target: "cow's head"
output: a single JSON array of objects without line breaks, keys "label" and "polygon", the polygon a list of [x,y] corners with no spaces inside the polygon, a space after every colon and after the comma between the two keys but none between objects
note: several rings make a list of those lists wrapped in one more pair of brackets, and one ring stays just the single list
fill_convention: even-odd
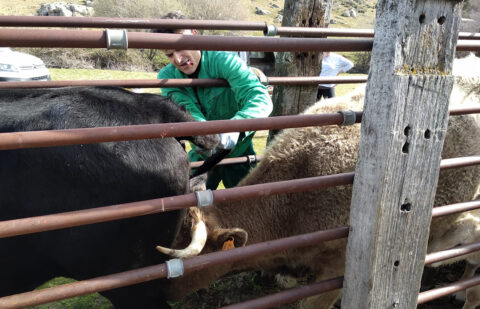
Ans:
[{"label": "cow's head", "polygon": [[202,253],[208,253],[223,250],[227,250],[236,247],[244,247],[248,239],[248,234],[244,229],[238,228],[228,228],[222,227],[218,222],[214,209],[201,210],[196,207],[189,208],[181,226],[172,244],[172,248],[186,248],[184,249],[174,249],[157,246],[157,250],[172,257],[183,258],[192,257]]}]

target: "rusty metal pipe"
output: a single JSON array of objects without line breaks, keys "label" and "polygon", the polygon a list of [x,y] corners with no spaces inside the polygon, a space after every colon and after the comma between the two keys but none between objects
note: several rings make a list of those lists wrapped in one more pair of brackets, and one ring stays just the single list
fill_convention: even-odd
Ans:
[{"label": "rusty metal pipe", "polygon": [[[228,82],[223,79],[140,79],[136,80],[81,80],[59,81],[36,81],[6,82],[0,83],[0,89],[5,88],[53,88],[73,86],[113,86],[131,88],[160,88],[183,87],[223,87],[228,86]],[[368,77],[356,76],[343,76],[341,77],[268,77],[268,85],[315,85],[323,83],[334,83],[338,84],[351,83],[365,83]]]},{"label": "rusty metal pipe", "polygon": [[294,236],[284,238],[250,245],[243,247],[201,255],[193,258],[183,259],[186,274],[195,271],[203,269],[210,266],[226,263],[235,263],[244,260],[267,254],[277,253],[285,250],[316,245],[323,242],[348,237],[349,227],[341,227],[337,228]]},{"label": "rusty metal pipe", "polygon": [[[143,215],[151,214],[179,209],[191,206],[195,206],[197,202],[196,196],[192,193],[184,195],[116,205],[95,208],[49,215],[3,221],[0,222],[0,238],[58,229],[75,226],[109,221]],[[270,183],[260,184],[213,191],[214,203],[227,202],[285,193],[293,193],[340,185],[347,185],[353,183],[354,173],[348,173],[307,178]],[[445,165],[443,159],[439,169],[452,168],[451,164]],[[471,160],[470,164],[477,164],[477,160]]]},{"label": "rusty metal pipe", "polygon": [[227,80],[219,79],[139,79],[137,80],[131,79],[129,80],[76,80],[54,81],[30,81],[4,82],[0,83],[0,89],[5,88],[51,88],[68,87],[91,86],[111,86],[131,88],[160,88],[183,87],[223,87],[228,86]]},{"label": "rusty metal pipe", "polygon": [[456,213],[468,211],[480,208],[480,200],[476,200],[474,201],[466,202],[447,205],[438,207],[434,207],[432,211],[432,218],[448,215]]},{"label": "rusty metal pipe", "polygon": [[223,307],[220,309],[262,309],[275,307],[280,305],[294,302],[308,297],[327,292],[342,288],[343,284],[343,276],[308,285],[291,289],[263,297],[248,301]]},{"label": "rusty metal pipe", "polygon": [[475,107],[472,106],[468,107],[458,107],[450,109],[449,114],[451,116],[463,115],[468,114],[473,114],[480,113],[480,109],[479,107]]},{"label": "rusty metal pipe", "polygon": [[[50,302],[58,300],[116,288],[161,278],[165,278],[167,274],[165,264],[160,264],[152,266],[82,281],[45,289],[28,292],[4,297],[0,298],[0,308],[22,308]],[[230,250],[211,253],[183,260],[185,274],[208,267],[221,264],[234,262],[262,255],[275,253],[290,249],[314,245],[327,241],[347,237],[349,228],[347,227],[341,227],[339,228],[299,235],[247,246]]]},{"label": "rusty metal pipe", "polygon": [[[334,39],[312,38],[283,38],[261,37],[236,37],[199,35],[195,36],[189,35],[156,33],[134,32],[128,32],[128,48],[137,48],[170,49],[170,48],[192,50],[198,49],[203,50],[255,51],[261,50],[266,51],[370,51],[373,44],[373,39]],[[21,47],[103,48],[107,47],[106,35],[105,31],[67,30],[47,30],[25,29],[20,32],[15,29],[0,29],[0,46]]]},{"label": "rusty metal pipe", "polygon": [[55,81],[30,81],[8,82],[4,82],[0,83],[0,88],[57,88],[62,87],[95,86],[113,86],[131,88],[160,88],[183,87],[224,87],[228,86],[228,82],[223,79],[141,79],[135,80],[131,79],[129,80],[77,80]]},{"label": "rusty metal pipe", "polygon": [[[217,165],[230,165],[237,164],[250,163],[248,164],[256,163],[260,162],[263,157],[264,156],[258,155],[252,155],[251,157],[247,156],[231,158],[227,158],[220,161]],[[191,168],[196,168],[200,166],[205,162],[203,161],[198,161],[194,162],[191,162],[190,165]]]},{"label": "rusty metal pipe", "polygon": [[441,162],[441,169],[445,169],[456,168],[465,167],[480,164],[480,155],[475,155],[473,156],[461,157],[455,158],[443,159]]},{"label": "rusty metal pipe", "polygon": [[121,219],[175,210],[197,205],[197,199],[194,193],[193,193],[173,197],[169,197],[114,205],[54,214],[27,218],[9,220],[0,222],[0,238],[3,238],[20,235],[40,232],[96,223]]},{"label": "rusty metal pipe", "polygon": [[[242,37],[214,36],[201,35],[197,36],[174,34],[135,32],[128,32],[128,48],[168,49],[172,48],[190,50],[218,50],[241,51],[290,51],[294,52],[313,51],[371,51],[373,44],[373,39],[341,39],[274,37]],[[21,47],[51,47],[74,48],[105,48],[107,44],[106,31],[66,30],[45,30],[27,29],[20,31],[16,29],[0,29],[0,46]],[[480,51],[480,41],[460,40],[457,45],[457,51]]]},{"label": "rusty metal pipe", "polygon": [[128,271],[76,282],[39,290],[17,294],[0,298],[0,308],[23,308],[73,297],[117,288],[167,277],[167,271],[165,263]]},{"label": "rusty metal pipe", "polygon": [[219,20],[165,19],[147,19],[115,17],[73,17],[51,16],[0,16],[0,26],[23,27],[70,27],[93,28],[120,28],[143,29],[188,29],[211,30],[238,30],[263,31],[267,28],[267,24],[263,22],[231,21]]},{"label": "rusty metal pipe", "polygon": [[[254,130],[265,130],[339,124],[343,123],[343,116],[339,113],[334,114],[303,115],[270,117],[266,118],[233,120],[221,120],[202,122],[170,123],[126,126],[105,127],[59,130],[47,130],[18,132],[0,133],[0,150],[6,150],[43,147],[106,142],[130,140],[201,135],[228,132],[238,132]],[[468,109],[452,109],[449,113],[480,113],[480,108],[470,108]],[[362,112],[356,112],[357,122],[361,122]]]},{"label": "rusty metal pipe", "polygon": [[[463,167],[475,165],[480,164],[480,156],[471,156],[467,157],[463,157],[446,159],[442,160],[441,165],[441,169],[447,169],[459,167]],[[238,164],[247,163],[251,160],[253,164],[254,163],[260,162],[264,156],[259,155],[255,155],[252,159],[247,156],[242,157],[230,158],[225,159],[219,162],[218,165],[223,165]],[[191,162],[190,165],[191,168],[196,168],[200,166],[205,161],[197,161],[195,162]],[[468,210],[477,209],[472,206],[467,206],[463,211]],[[434,211],[440,207],[435,207]],[[449,214],[447,211],[445,214]]]},{"label": "rusty metal pipe", "polygon": [[422,304],[444,296],[450,295],[460,291],[471,287],[480,284],[480,276],[476,276],[471,278],[452,283],[443,287],[423,292],[420,293],[418,297],[417,304]]},{"label": "rusty metal pipe", "polygon": [[[311,126],[341,124],[343,121],[343,116],[339,113],[333,114],[282,116],[252,119],[226,120],[220,120],[200,122],[166,123],[156,124],[125,126],[104,127],[60,130],[48,130],[21,132],[0,133],[0,150],[5,150],[69,145],[131,140],[202,135],[224,132],[243,132],[241,131],[276,129]],[[357,113],[357,120],[360,121],[361,117],[360,113]]]},{"label": "rusty metal pipe", "polygon": [[[266,32],[268,24],[264,22],[231,21],[217,20],[198,20],[186,19],[182,20],[160,19],[117,18],[113,17],[73,17],[51,16],[0,16],[0,26],[13,27],[70,27],[93,28],[119,28],[142,29],[188,29],[211,30],[235,30],[258,31]],[[276,35],[317,37],[324,36],[347,37],[373,37],[374,33],[374,29],[353,29],[331,28],[289,27],[280,26],[275,28],[277,28]],[[480,33],[460,32],[459,39],[480,39]]]},{"label": "rusty metal pipe", "polygon": [[[121,204],[41,216],[3,221],[0,222],[0,238],[15,236],[76,226],[122,219],[137,216],[152,214],[175,210],[197,205],[197,199],[194,193],[144,201]],[[286,193],[293,193],[341,185],[353,184],[353,173],[340,174],[307,178],[239,187],[213,191],[213,200],[214,204],[254,198]]]},{"label": "rusty metal pipe", "polygon": [[[321,28],[299,27],[286,27],[282,26],[277,28],[276,35],[292,36],[315,37],[357,37],[374,38],[374,29],[359,29],[337,28]],[[476,40],[480,39],[480,33],[468,32],[459,32],[458,38],[461,40]]]},{"label": "rusty metal pipe", "polygon": [[344,84],[347,83],[367,83],[367,76],[355,76],[323,77],[315,76],[317,77],[307,76],[300,76],[298,77],[268,77],[268,85],[288,85],[292,86],[301,85],[316,85],[326,83]]},{"label": "rusty metal pipe", "polygon": [[438,262],[452,258],[478,251],[480,250],[480,242],[476,242],[469,244],[460,246],[449,249],[436,252],[427,255],[425,259],[425,265],[429,265]]}]

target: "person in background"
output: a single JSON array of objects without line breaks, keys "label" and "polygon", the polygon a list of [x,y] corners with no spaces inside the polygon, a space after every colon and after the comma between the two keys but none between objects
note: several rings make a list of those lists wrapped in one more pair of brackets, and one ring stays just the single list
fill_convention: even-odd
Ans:
[{"label": "person in background", "polygon": [[[273,104],[265,86],[260,83],[256,75],[252,72],[244,61],[240,59],[236,53],[221,51],[182,50],[169,49],[163,51],[171,63],[158,72],[158,79],[183,78],[219,78],[228,80],[229,87],[196,87],[174,88],[161,88],[161,94],[171,98],[180,105],[184,106],[197,121],[258,118],[269,116],[273,108]],[[208,189],[216,189],[221,180],[225,187],[234,187],[248,172],[251,165],[243,164],[217,166],[209,173],[206,185]],[[221,133],[218,149],[232,149],[227,157],[235,157],[251,155],[255,155],[252,141],[255,131],[242,132]],[[205,159],[210,153],[192,145],[193,150],[189,152],[190,161],[197,161]],[[153,30],[157,33],[177,33],[185,35],[195,35],[199,33],[194,29],[172,30]],[[183,15],[170,13],[161,18],[183,19]]]},{"label": "person in background", "polygon": [[[338,54],[330,52],[323,52],[322,68],[320,76],[325,77],[337,76],[340,74],[349,70],[354,66],[352,62],[344,57]],[[323,97],[324,98],[330,98],[335,96],[335,88],[336,84],[319,84],[318,89],[317,96],[317,100],[319,100]]]}]

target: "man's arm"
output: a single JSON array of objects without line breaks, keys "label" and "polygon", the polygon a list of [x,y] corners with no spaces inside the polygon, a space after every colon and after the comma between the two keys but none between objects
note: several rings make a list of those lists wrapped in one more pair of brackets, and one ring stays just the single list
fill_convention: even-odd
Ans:
[{"label": "man's arm", "polygon": [[[178,104],[186,107],[195,120],[200,121],[206,121],[206,117],[202,112],[200,108],[200,102],[198,102],[193,89],[189,87],[183,88],[161,88],[161,95],[169,97],[173,100]],[[174,68],[169,65],[164,68],[158,73],[157,78],[160,79],[179,78],[175,76]]]},{"label": "man's arm", "polygon": [[337,56],[339,56],[337,59],[337,67],[341,68],[338,74],[345,72],[346,72],[352,68],[353,68],[354,64],[348,59],[340,55]]},{"label": "man's arm", "polygon": [[242,119],[268,117],[272,111],[273,107],[271,99],[265,86],[260,83],[257,77],[240,58],[231,53],[220,52],[216,55],[214,63],[212,63],[219,74],[219,77],[227,80],[234,94],[235,100],[240,103],[240,110],[230,119]]}]

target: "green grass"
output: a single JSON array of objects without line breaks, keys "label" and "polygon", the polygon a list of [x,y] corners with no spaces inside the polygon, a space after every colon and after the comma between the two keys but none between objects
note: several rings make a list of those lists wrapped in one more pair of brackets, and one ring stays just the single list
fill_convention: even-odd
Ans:
[{"label": "green grass", "polygon": [[[156,79],[157,73],[155,72],[142,72],[120,71],[111,70],[89,69],[59,69],[51,68],[50,71],[52,80],[56,81],[67,80],[119,80],[142,79]],[[159,93],[161,92],[159,88],[145,88],[141,91],[151,93]]]},{"label": "green grass", "polygon": [[156,72],[133,72],[109,70],[89,69],[59,69],[51,68],[50,71],[52,80],[103,80],[130,79],[155,79],[157,74]]},{"label": "green grass", "polygon": [[[98,294],[99,293],[87,294],[89,295],[80,296],[55,302],[42,305],[35,306],[29,308],[36,309],[88,309],[92,308],[101,309],[112,309],[113,307],[110,301]],[[58,277],[48,281],[37,288],[36,290],[39,290],[56,286],[71,283],[76,281],[72,279],[63,277]]]}]

